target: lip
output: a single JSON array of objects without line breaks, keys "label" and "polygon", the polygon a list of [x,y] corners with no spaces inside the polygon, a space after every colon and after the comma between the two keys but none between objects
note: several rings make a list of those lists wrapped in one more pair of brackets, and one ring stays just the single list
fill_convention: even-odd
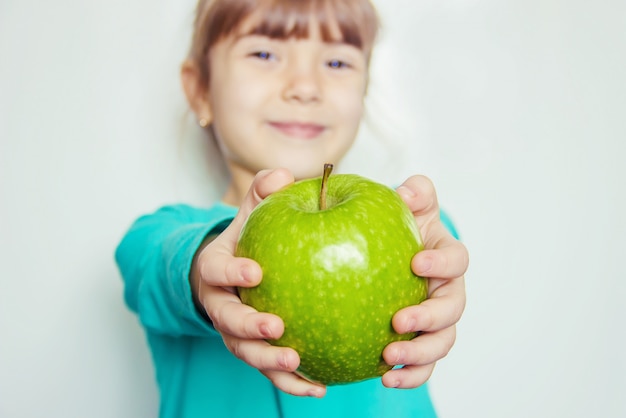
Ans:
[{"label": "lip", "polygon": [[314,123],[287,121],[286,122],[280,121],[270,121],[269,125],[283,134],[287,136],[302,139],[313,139],[319,136],[326,128],[322,125]]}]

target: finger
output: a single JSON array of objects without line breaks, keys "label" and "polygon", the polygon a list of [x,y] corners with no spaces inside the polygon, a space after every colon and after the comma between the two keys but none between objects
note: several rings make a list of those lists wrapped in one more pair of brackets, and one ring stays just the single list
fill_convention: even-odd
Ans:
[{"label": "finger", "polygon": [[242,304],[238,296],[221,288],[214,288],[202,296],[201,302],[206,309],[207,313],[215,328],[223,334],[231,335],[238,338],[253,339],[276,339],[281,337],[284,331],[284,323],[278,316],[268,313],[262,313],[247,305]]},{"label": "finger", "polygon": [[257,369],[265,371],[281,371],[292,372],[296,370],[299,365],[300,361],[298,354],[293,349],[285,347],[275,347],[262,340],[251,340],[235,338],[231,336],[225,335],[223,339],[226,346],[234,356],[238,358]]},{"label": "finger", "polygon": [[402,185],[397,188],[397,191],[412,212],[417,216],[428,214],[439,217],[439,207],[436,192],[433,184],[431,180],[424,176],[416,175],[407,179]]},{"label": "finger", "polygon": [[233,257],[241,228],[252,210],[268,195],[285,187],[294,181],[293,175],[287,169],[277,169],[275,170],[265,170],[258,173],[236,216],[229,226],[212,242],[203,249],[198,257],[198,264],[200,268],[200,277],[206,283],[213,286],[233,286],[252,287],[258,285],[262,276],[261,267],[252,260]]},{"label": "finger", "polygon": [[[441,280],[440,283],[436,283],[437,288],[431,292],[430,297],[418,305],[411,306],[401,309],[393,316],[392,321],[393,328],[399,333],[403,334],[413,332],[432,332],[441,330],[449,327],[457,323],[461,317],[465,307],[466,299],[464,277],[452,280]],[[430,280],[431,283],[436,281]]]},{"label": "finger", "polygon": [[413,258],[412,265],[414,272],[419,275],[425,277],[455,278],[464,274],[469,263],[469,257],[466,247],[452,236],[441,222],[436,193],[432,182],[424,176],[412,176],[403,183],[397,190],[415,216],[423,238],[426,250],[419,253]]},{"label": "finger", "polygon": [[453,279],[464,275],[469,265],[469,257],[467,249],[462,243],[446,233],[430,247],[428,242],[425,243],[428,249],[418,252],[413,258],[411,262],[412,269],[415,274],[423,277]]},{"label": "finger", "polygon": [[452,326],[437,332],[423,334],[410,341],[401,341],[392,343],[387,346],[383,352],[383,357],[386,363],[393,366],[400,365],[423,366],[434,363],[447,355],[454,344],[456,337],[456,327]]},{"label": "finger", "polygon": [[231,253],[224,249],[219,248],[217,243],[213,242],[203,249],[198,257],[198,263],[201,280],[209,286],[234,287],[254,287],[260,283],[262,276],[262,270],[258,263],[250,259],[238,257],[234,257]]},{"label": "finger", "polygon": [[256,175],[252,184],[234,219],[219,237],[219,244],[224,246],[226,250],[232,254],[234,252],[241,228],[251,212],[260,202],[272,193],[278,191],[294,182],[294,177],[287,169],[276,169],[274,170],[265,170],[261,171]]},{"label": "finger", "polygon": [[326,387],[318,384],[313,383],[300,377],[296,374],[276,371],[262,371],[265,376],[278,388],[286,393],[297,396],[303,396],[321,398],[326,394]]},{"label": "finger", "polygon": [[406,389],[419,387],[428,381],[433,372],[435,365],[435,363],[423,366],[405,366],[401,368],[393,369],[383,375],[382,380],[383,385],[390,388],[401,388]]}]

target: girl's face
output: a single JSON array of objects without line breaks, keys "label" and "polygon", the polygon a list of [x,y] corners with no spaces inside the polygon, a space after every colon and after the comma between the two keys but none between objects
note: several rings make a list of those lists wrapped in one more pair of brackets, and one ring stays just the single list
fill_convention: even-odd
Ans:
[{"label": "girl's face", "polygon": [[324,162],[338,163],[354,142],[363,112],[363,104],[367,81],[367,57],[361,49],[342,42],[323,42],[317,24],[312,21],[308,38],[277,39],[258,35],[231,35],[216,43],[209,53],[210,70],[206,114],[198,117],[208,117],[232,175],[254,175],[261,169],[282,167],[290,169],[297,179],[320,176]]}]

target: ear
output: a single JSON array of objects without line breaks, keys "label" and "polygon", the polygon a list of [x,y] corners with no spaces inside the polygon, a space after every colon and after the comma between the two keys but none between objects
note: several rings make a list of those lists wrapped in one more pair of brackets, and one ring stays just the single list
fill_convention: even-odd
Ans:
[{"label": "ear", "polygon": [[198,120],[202,120],[209,124],[212,122],[212,113],[208,98],[208,89],[201,79],[200,71],[196,64],[189,60],[185,60],[181,67],[181,83],[189,105],[195,114]]}]

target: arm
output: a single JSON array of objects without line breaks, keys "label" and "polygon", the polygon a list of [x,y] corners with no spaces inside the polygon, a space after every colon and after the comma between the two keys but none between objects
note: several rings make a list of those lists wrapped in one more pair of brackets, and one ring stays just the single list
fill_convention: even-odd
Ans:
[{"label": "arm", "polygon": [[133,224],[116,249],[115,257],[125,285],[124,293],[126,302],[130,309],[136,312],[143,326],[152,332],[176,336],[181,335],[194,335],[198,336],[217,335],[215,331],[194,306],[189,280],[189,273],[194,255],[205,237],[213,231],[219,231],[233,218],[236,209],[220,206],[207,210],[198,209],[187,206],[179,205],[165,207],[152,214],[141,217]]},{"label": "arm", "polygon": [[219,336],[233,355],[259,370],[281,390],[295,395],[322,397],[326,389],[298,377],[294,372],[299,364],[299,355],[290,348],[272,346],[264,340],[278,338],[283,334],[284,324],[276,315],[258,312],[241,302],[235,290],[238,286],[256,286],[260,282],[262,273],[259,265],[252,260],[234,257],[234,251],[241,227],[252,210],[263,198],[293,181],[293,176],[284,170],[260,172],[232,222],[232,213],[207,213],[185,206],[166,207],[153,214],[138,219],[125,236],[116,251],[116,260],[125,283],[125,299],[129,307],[137,312],[143,325],[150,331],[170,335]]}]

